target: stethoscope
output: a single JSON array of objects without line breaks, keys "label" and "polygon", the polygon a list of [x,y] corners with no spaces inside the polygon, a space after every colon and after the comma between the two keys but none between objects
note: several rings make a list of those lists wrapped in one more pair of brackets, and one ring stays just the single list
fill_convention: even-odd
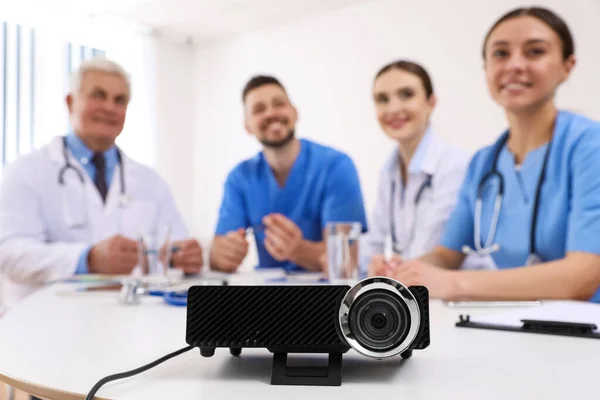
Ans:
[{"label": "stethoscope", "polygon": [[[390,203],[390,224],[392,248],[393,253],[396,254],[403,255],[404,251],[410,246],[414,238],[415,228],[417,224],[416,217],[417,213],[415,211],[415,215],[408,239],[404,249],[402,249],[396,236],[395,205],[394,197],[396,189],[396,183],[393,178],[391,182]],[[432,187],[432,174],[427,174],[414,199],[415,210],[420,202],[425,189]]]},{"label": "stethoscope", "polygon": [[[506,144],[509,137],[508,133],[501,138],[496,147],[493,157],[490,171],[482,177],[478,185],[477,194],[475,205],[474,226],[474,238],[475,250],[466,245],[462,247],[463,254],[471,254],[476,253],[482,256],[487,256],[500,250],[500,245],[493,242],[495,238],[504,192],[504,179],[497,166],[501,151]],[[541,262],[541,258],[537,254],[536,250],[535,237],[541,190],[545,177],[552,142],[551,138],[543,160],[542,168],[536,189],[530,234],[529,254],[525,264],[529,266]],[[490,230],[486,239],[485,243],[482,243],[481,236],[481,220],[483,197],[486,182],[493,178],[498,178],[498,191],[495,198],[491,223]]]},{"label": "stethoscope", "polygon": [[187,291],[170,291],[150,289],[140,280],[136,279],[127,279],[122,282],[122,286],[119,295],[119,299],[122,304],[130,305],[139,304],[142,296],[149,296],[162,297],[165,303],[172,306],[184,307],[187,306]]},{"label": "stethoscope", "polygon": [[[80,170],[73,165],[70,161],[66,135],[62,139],[62,150],[65,163],[58,173],[58,184],[65,187],[64,175],[69,169],[75,172],[82,186],[85,187],[85,180],[83,175]],[[119,208],[125,208],[129,203],[129,197],[126,193],[126,188],[125,184],[123,163],[120,150],[117,147],[117,160],[119,168],[120,187],[119,202]],[[63,208],[68,220],[67,225],[73,229],[80,229],[85,227],[87,220],[87,213],[78,221],[73,217],[71,209],[68,205],[67,199],[63,197]]]}]

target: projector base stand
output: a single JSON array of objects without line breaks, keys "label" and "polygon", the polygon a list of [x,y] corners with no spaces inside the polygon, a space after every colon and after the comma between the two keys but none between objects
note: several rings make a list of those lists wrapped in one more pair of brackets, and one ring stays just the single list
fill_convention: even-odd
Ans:
[{"label": "projector base stand", "polygon": [[304,367],[296,366],[287,366],[287,353],[274,353],[273,358],[271,385],[299,385],[322,386],[341,386],[342,353],[329,353],[328,367],[318,366],[308,366]]}]

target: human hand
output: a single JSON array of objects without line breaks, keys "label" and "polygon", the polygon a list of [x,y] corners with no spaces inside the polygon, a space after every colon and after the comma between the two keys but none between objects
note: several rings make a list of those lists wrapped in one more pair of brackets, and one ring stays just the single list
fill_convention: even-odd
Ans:
[{"label": "human hand", "polygon": [[412,260],[404,263],[393,271],[392,277],[406,286],[421,285],[427,287],[430,297],[448,300],[456,297],[456,287],[457,283],[456,278],[459,272],[443,269],[433,265],[417,260]]},{"label": "human hand", "polygon": [[172,245],[173,250],[171,256],[171,262],[174,267],[182,270],[188,274],[197,274],[201,269],[203,265],[203,251],[198,241],[194,239],[186,239],[188,240],[174,241]]},{"label": "human hand", "polygon": [[245,228],[241,228],[236,231],[229,232],[225,235],[215,237],[210,254],[210,264],[211,268],[226,272],[235,272],[246,256],[248,252],[249,243],[246,239]]},{"label": "human hand", "polygon": [[290,259],[298,248],[303,239],[303,234],[299,227],[290,219],[280,214],[271,214],[263,218],[263,223],[265,226],[265,248],[274,259],[278,261],[285,261]]},{"label": "human hand", "polygon": [[98,243],[92,247],[88,254],[88,270],[90,273],[105,274],[129,274],[137,264],[138,260],[138,245],[137,241],[126,238],[120,235],[115,235]]},{"label": "human hand", "polygon": [[393,255],[389,261],[385,259],[384,255],[375,255],[372,259],[368,269],[368,276],[386,276],[391,277],[395,269],[399,267],[403,262],[402,258],[398,255]]}]

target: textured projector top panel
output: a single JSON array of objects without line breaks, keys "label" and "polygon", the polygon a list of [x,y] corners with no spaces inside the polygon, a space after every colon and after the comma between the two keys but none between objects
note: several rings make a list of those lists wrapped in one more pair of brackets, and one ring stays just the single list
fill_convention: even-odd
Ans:
[{"label": "textured projector top panel", "polygon": [[338,325],[338,313],[340,304],[349,287],[345,286],[319,286],[196,286],[189,289],[187,315],[187,343],[202,347],[265,347],[271,349],[280,349],[293,348],[297,350],[306,349],[316,350],[349,347],[340,335]]}]

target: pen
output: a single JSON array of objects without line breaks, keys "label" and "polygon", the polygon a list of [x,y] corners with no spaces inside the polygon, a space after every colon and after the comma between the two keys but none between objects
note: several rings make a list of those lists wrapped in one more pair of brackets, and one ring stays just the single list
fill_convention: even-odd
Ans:
[{"label": "pen", "polygon": [[[267,228],[265,224],[261,222],[258,223],[250,226],[246,228],[246,234],[252,233],[260,233],[264,232]],[[288,217],[294,224],[298,225],[304,222],[312,222],[312,221],[305,218],[299,219],[300,220],[292,219]]]},{"label": "pen", "polygon": [[259,233],[264,231],[265,229],[265,225],[261,223],[258,224],[254,225],[253,225],[247,228],[246,229],[246,234],[255,233]]},{"label": "pen", "polygon": [[[181,251],[181,247],[177,246],[173,246],[172,248],[171,246],[171,258],[169,262],[169,268],[175,268],[172,258],[172,256],[180,251]],[[188,272],[184,273],[184,277],[190,277],[198,275],[195,273],[186,273]]]},{"label": "pen", "polygon": [[173,255],[180,251],[180,247],[178,246],[174,246],[172,247],[171,248],[171,255],[170,253],[171,258],[169,260],[169,266],[170,268],[174,268],[174,266],[172,258]]}]

